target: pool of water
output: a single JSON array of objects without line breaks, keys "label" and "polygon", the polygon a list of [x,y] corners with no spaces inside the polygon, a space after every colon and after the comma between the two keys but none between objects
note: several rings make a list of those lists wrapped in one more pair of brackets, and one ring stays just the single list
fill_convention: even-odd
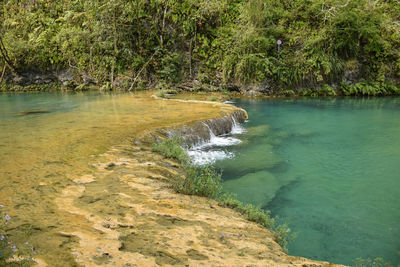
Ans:
[{"label": "pool of water", "polygon": [[226,153],[232,153],[236,156],[214,163],[223,170],[224,190],[237,194],[242,201],[255,204],[270,210],[297,233],[297,238],[288,245],[290,254],[345,264],[352,264],[355,258],[373,258],[381,257],[397,266],[400,262],[400,98],[342,99],[291,99],[237,100],[235,104],[247,110],[250,120],[245,124],[246,132],[238,136],[242,140],[240,144],[226,148]]},{"label": "pool of water", "polygon": [[[144,132],[156,129],[189,122],[194,120],[212,118],[223,110],[219,107],[214,107],[208,104],[156,100],[151,98],[151,92],[136,94],[87,93],[47,93],[25,94],[0,94],[0,215],[7,214],[12,218],[6,227],[8,236],[17,247],[27,241],[36,249],[34,256],[43,259],[53,266],[74,266],[74,258],[71,251],[77,241],[64,233],[77,228],[93,231],[93,223],[82,216],[60,209],[56,201],[65,189],[74,184],[77,178],[92,174],[97,170],[98,156],[118,145],[131,145],[132,140]],[[98,195],[103,195],[106,188],[98,187]]]}]

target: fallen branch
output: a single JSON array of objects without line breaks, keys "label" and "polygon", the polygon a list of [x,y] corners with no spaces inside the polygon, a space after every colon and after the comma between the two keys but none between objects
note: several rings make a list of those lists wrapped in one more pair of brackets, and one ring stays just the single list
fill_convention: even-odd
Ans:
[{"label": "fallen branch", "polygon": [[129,89],[127,90],[130,91],[133,89],[133,88],[138,78],[142,72],[150,62],[151,62],[155,55],[158,51],[157,49],[152,55],[148,61],[144,64],[134,79],[134,80],[131,85]]}]

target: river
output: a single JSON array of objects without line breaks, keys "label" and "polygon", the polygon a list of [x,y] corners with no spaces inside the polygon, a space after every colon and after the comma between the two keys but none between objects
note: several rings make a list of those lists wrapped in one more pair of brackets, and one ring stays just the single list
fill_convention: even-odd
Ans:
[{"label": "river", "polygon": [[217,160],[215,165],[223,170],[224,187],[225,191],[235,193],[242,202],[255,204],[272,211],[272,216],[279,216],[279,221],[288,223],[293,232],[297,233],[297,238],[288,245],[289,254],[344,264],[353,264],[355,259],[361,257],[365,259],[381,257],[397,266],[400,261],[400,98],[357,98],[311,99],[305,98],[291,99],[283,98],[261,100],[247,99],[236,100],[236,105],[248,110],[249,120],[245,125],[246,132],[232,137],[242,140],[240,144],[218,147],[226,156],[224,160]]}]

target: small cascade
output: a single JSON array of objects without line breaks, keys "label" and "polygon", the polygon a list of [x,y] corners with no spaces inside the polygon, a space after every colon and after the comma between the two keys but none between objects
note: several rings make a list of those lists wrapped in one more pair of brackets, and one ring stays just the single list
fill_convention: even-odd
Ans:
[{"label": "small cascade", "polygon": [[213,140],[211,139],[216,138],[215,134],[213,132],[209,126],[209,125],[203,122],[202,123],[208,128],[210,135],[210,140]]},{"label": "small cascade", "polygon": [[230,133],[224,135],[216,136],[209,125],[203,122],[209,131],[210,139],[206,142],[201,143],[187,150],[188,154],[195,165],[202,165],[211,164],[218,160],[221,160],[234,157],[234,153],[228,151],[224,148],[234,145],[240,144],[243,141],[231,135],[239,134],[244,132],[244,128],[239,124],[235,120],[234,116],[231,116],[232,124],[232,129]]},{"label": "small cascade", "polygon": [[231,116],[232,122],[232,127],[231,134],[241,134],[245,132],[245,128],[241,125],[238,123],[237,122],[234,115]]}]

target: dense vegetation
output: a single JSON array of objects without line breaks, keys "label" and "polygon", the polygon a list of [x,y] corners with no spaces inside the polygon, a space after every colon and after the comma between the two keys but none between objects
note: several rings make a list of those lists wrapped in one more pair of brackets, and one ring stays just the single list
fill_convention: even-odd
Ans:
[{"label": "dense vegetation", "polygon": [[[311,89],[300,91],[305,95],[316,94],[314,88],[323,88],[319,95],[350,94],[378,95],[399,93],[400,75],[400,4],[398,0],[269,0],[153,0],[111,0],[66,0],[62,1],[44,0],[10,0],[0,2],[0,70],[10,82],[11,77],[34,72],[52,72],[67,70],[73,74],[73,79],[64,81],[64,86],[79,89],[85,84],[94,84],[107,89],[116,88],[126,89],[143,88],[150,86],[202,89],[235,88],[239,86],[258,85],[266,93],[297,94],[300,89]],[[278,50],[276,41],[281,39],[282,43]]]}]

